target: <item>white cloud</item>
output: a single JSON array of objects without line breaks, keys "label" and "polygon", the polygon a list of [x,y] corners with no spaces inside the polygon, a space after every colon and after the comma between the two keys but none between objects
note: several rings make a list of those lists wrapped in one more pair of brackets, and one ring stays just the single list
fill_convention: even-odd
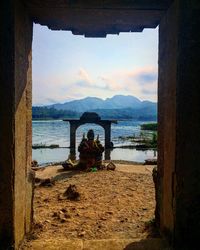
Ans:
[{"label": "white cloud", "polygon": [[145,99],[156,100],[157,96],[156,97],[157,85],[157,69],[155,68],[141,68],[131,71],[125,71],[118,72],[108,76],[108,75],[101,76],[100,79],[106,84],[107,90],[113,91],[113,93],[116,92],[120,92],[133,95],[141,99]]},{"label": "white cloud", "polygon": [[122,70],[119,72],[112,72],[109,74],[105,74],[100,76],[94,77],[91,76],[91,72],[86,71],[84,68],[81,68],[73,74],[69,75],[65,74],[45,77],[39,77],[34,79],[35,83],[33,87],[34,104],[46,104],[54,102],[62,102],[83,98],[87,96],[94,96],[99,97],[104,99],[108,97],[111,97],[117,94],[132,95],[136,96],[142,100],[148,100],[157,101],[157,69],[144,67],[145,68],[138,68],[131,71]]},{"label": "white cloud", "polygon": [[93,81],[86,70],[82,68],[80,68],[78,74],[78,75],[82,81],[83,80],[85,82],[89,83],[87,84],[92,84],[93,82]]}]

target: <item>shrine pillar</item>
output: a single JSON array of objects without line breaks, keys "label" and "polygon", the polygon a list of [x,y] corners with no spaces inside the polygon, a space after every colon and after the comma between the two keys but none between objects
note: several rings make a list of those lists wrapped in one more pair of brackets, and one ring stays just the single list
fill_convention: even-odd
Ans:
[{"label": "shrine pillar", "polygon": [[70,148],[75,150],[76,146],[76,133],[77,125],[75,123],[71,122],[70,123]]},{"label": "shrine pillar", "polygon": [[111,146],[111,123],[108,123],[103,126],[105,131],[105,149],[109,149]]}]

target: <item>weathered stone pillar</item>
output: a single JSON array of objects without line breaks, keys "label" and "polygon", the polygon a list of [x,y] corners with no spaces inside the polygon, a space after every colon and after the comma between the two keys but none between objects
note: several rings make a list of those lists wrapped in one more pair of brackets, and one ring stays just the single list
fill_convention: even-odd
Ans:
[{"label": "weathered stone pillar", "polygon": [[159,162],[158,169],[160,177],[160,194],[158,198],[158,206],[160,213],[160,220],[161,230],[170,237],[176,249],[196,249],[195,244],[199,245],[200,225],[200,169],[199,165],[200,159],[200,79],[199,75],[200,69],[200,5],[198,1],[180,0],[176,0],[166,14],[160,23],[159,56],[159,85],[158,89],[159,103]]},{"label": "weathered stone pillar", "polygon": [[175,167],[176,136],[176,95],[177,73],[177,59],[178,39],[177,35],[178,29],[178,25],[177,4],[174,4],[169,10],[162,20],[159,27],[159,66],[158,89],[158,177],[161,185],[158,193],[162,194],[157,202],[157,208],[160,214],[160,223],[161,229],[168,233],[172,238],[174,226],[173,203],[173,178]]},{"label": "weathered stone pillar", "polygon": [[111,147],[111,123],[106,123],[108,124],[104,125],[105,135],[105,148],[108,149]]},{"label": "weathered stone pillar", "polygon": [[30,230],[32,219],[32,183],[31,160],[31,149],[32,135],[31,130],[32,124],[31,102],[32,98],[31,94],[32,90],[31,68],[32,21],[30,20],[26,10],[21,1],[4,0],[1,2],[0,15],[1,20],[0,25],[0,83],[0,167],[0,248],[3,249],[17,248],[26,233]]},{"label": "weathered stone pillar", "polygon": [[76,135],[77,125],[72,122],[70,122],[70,148],[75,150],[76,146]]}]

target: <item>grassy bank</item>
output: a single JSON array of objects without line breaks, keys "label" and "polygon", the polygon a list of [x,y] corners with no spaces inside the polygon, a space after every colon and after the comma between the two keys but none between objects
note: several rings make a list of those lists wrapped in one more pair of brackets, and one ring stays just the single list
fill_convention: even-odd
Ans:
[{"label": "grassy bank", "polygon": [[123,141],[127,141],[132,142],[132,144],[124,147],[129,148],[144,149],[148,149],[157,148],[157,123],[146,123],[141,125],[141,132],[139,136],[134,136],[136,135],[124,137],[121,136],[119,137],[118,138]]},{"label": "grassy bank", "polygon": [[156,131],[157,131],[157,123],[146,123],[141,125],[141,130]]}]

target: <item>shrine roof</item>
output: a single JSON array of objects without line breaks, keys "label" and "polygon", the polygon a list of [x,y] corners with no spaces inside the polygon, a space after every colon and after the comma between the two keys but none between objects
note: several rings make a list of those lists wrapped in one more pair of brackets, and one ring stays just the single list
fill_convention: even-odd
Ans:
[{"label": "shrine roof", "polygon": [[70,119],[63,119],[63,121],[66,121],[76,123],[117,123],[117,120],[111,119],[101,119],[101,118],[97,113],[93,112],[84,112],[78,120],[78,118],[74,119],[68,118]]}]

